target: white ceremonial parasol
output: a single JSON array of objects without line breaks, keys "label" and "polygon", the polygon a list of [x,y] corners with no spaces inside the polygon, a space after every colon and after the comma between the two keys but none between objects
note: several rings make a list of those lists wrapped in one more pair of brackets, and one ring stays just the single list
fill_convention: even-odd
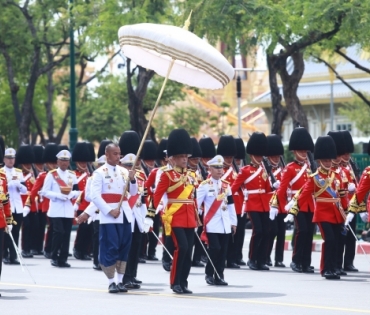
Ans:
[{"label": "white ceremonial parasol", "polygon": [[[163,93],[167,80],[170,79],[190,86],[207,89],[220,89],[230,82],[234,76],[234,69],[223,55],[213,47],[203,40],[194,34],[188,31],[191,13],[183,28],[167,25],[145,23],[123,26],[119,29],[118,34],[121,49],[125,56],[129,58],[136,64],[144,68],[150,69],[154,71],[165,78],[157,100],[152,112],[146,129],[136,156],[137,160],[148,133],[161,97]],[[122,196],[120,206],[125,192]]]}]

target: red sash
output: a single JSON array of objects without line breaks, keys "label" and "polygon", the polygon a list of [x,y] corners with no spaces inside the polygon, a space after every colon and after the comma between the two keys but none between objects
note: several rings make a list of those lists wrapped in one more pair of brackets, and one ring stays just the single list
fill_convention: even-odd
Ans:
[{"label": "red sash", "polygon": [[[224,198],[223,198],[219,200],[216,198],[210,207],[205,217],[204,216],[203,229],[201,236],[201,240],[208,244],[208,238],[206,232],[206,227],[207,225],[211,220],[224,201]],[[226,192],[227,188],[227,183],[223,182],[222,182],[220,195]]]},{"label": "red sash", "polygon": [[137,202],[138,198],[142,196],[140,194],[136,194],[136,195],[130,197],[128,201],[128,203],[131,209],[133,209],[133,208]]},{"label": "red sash", "polygon": [[71,190],[71,187],[66,184],[59,176],[56,170],[51,173],[53,177],[59,186],[62,192],[67,190]]}]

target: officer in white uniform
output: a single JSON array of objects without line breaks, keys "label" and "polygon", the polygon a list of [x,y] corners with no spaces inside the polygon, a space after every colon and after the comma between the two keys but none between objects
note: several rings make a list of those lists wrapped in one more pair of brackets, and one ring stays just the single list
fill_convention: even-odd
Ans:
[{"label": "officer in white uniform", "polygon": [[[105,151],[107,162],[101,167],[94,172],[91,187],[91,200],[100,211],[100,236],[99,259],[100,265],[107,277],[109,282],[109,293],[127,292],[127,290],[122,282],[126,267],[131,241],[131,223],[133,219],[131,210],[126,199],[131,195],[136,195],[138,190],[135,177],[135,171],[129,171],[118,165],[120,160],[120,149],[117,144],[111,143],[106,146]],[[118,207],[124,190],[129,181],[128,195],[127,193],[119,209]]]},{"label": "officer in white uniform", "polygon": [[[23,205],[21,195],[27,193],[27,189],[24,183],[24,180],[22,170],[14,167],[15,160],[16,154],[16,150],[12,148],[5,149],[4,162],[5,166],[3,168],[7,178],[8,184],[9,200],[12,213],[14,221],[18,223],[13,227],[11,232],[15,242],[18,247],[20,229],[22,225],[23,217]],[[16,251],[9,235],[5,233],[4,242],[4,264],[19,264],[17,257]]]},{"label": "officer in white uniform", "polygon": [[211,285],[228,285],[224,280],[224,270],[228,244],[231,233],[234,235],[236,231],[237,219],[233,200],[229,183],[221,178],[223,174],[223,168],[224,160],[221,155],[217,155],[207,163],[211,177],[201,183],[197,190],[197,203],[199,209],[204,203],[204,227],[201,239],[208,244],[208,252],[217,272],[217,274],[209,260],[205,268],[206,278],[206,282]]},{"label": "officer in white uniform", "polygon": [[56,155],[58,168],[49,172],[45,179],[41,194],[43,196],[50,199],[49,209],[47,215],[51,219],[53,226],[52,251],[51,258],[51,265],[57,267],[71,267],[67,262],[69,252],[70,238],[74,214],[74,208],[72,200],[77,198],[81,192],[78,190],[76,174],[72,171],[68,170],[71,156],[70,152],[67,150],[62,150]]}]

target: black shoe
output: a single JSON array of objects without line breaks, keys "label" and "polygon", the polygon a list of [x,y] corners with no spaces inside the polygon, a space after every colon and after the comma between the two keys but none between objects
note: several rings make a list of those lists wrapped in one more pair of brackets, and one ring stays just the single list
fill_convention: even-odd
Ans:
[{"label": "black shoe", "polygon": [[136,278],[137,277],[132,277],[132,282],[136,284],[142,284],[142,281]]},{"label": "black shoe", "polygon": [[114,282],[110,284],[108,288],[108,292],[111,293],[118,293],[120,291],[116,284],[116,282],[115,284]]},{"label": "black shoe", "polygon": [[268,266],[272,266],[272,262],[271,259],[268,259],[266,262],[267,267]]},{"label": "black shoe", "polygon": [[314,273],[314,270],[309,267],[302,267],[302,273]]},{"label": "black shoe", "polygon": [[237,261],[236,260],[236,264],[240,266],[246,266],[246,262],[242,259],[241,259]]},{"label": "black shoe", "polygon": [[171,262],[168,262],[162,261],[162,265],[164,270],[169,272],[171,269]]},{"label": "black shoe", "polygon": [[264,264],[258,264],[258,270],[266,270],[264,271],[270,270],[268,266]]},{"label": "black shoe", "polygon": [[60,267],[59,264],[60,263],[56,260],[51,260],[51,265],[55,267]]},{"label": "black shoe", "polygon": [[302,273],[302,267],[300,265],[296,264],[293,262],[290,264],[291,269],[296,272],[301,273]]},{"label": "black shoe", "polygon": [[79,251],[74,248],[73,249],[73,255],[76,259],[81,260],[83,256],[80,251]]},{"label": "black shoe", "polygon": [[313,270],[314,270],[314,266],[309,266],[308,268],[312,269]]},{"label": "black shoe", "polygon": [[215,285],[222,286],[227,286],[228,284],[224,279],[216,278],[214,282]]},{"label": "black shoe", "polygon": [[329,280],[335,280],[340,279],[340,276],[339,276],[335,274],[331,271],[324,271],[322,275],[324,277]]},{"label": "black shoe", "polygon": [[181,286],[182,289],[184,294],[191,294],[194,293],[185,286]]},{"label": "black shoe", "polygon": [[158,258],[154,255],[148,255],[147,260],[152,261],[158,261]]},{"label": "black shoe", "polygon": [[44,250],[43,254],[45,258],[50,259],[51,259],[51,252],[45,252]]},{"label": "black shoe", "polygon": [[3,258],[3,263],[9,265],[10,264],[10,260],[7,256],[6,258]]},{"label": "black shoe", "polygon": [[20,262],[16,259],[10,259],[10,264],[13,265],[20,265]]},{"label": "black shoe", "polygon": [[252,270],[259,270],[259,268],[256,262],[250,260],[248,263],[248,267]]},{"label": "black shoe", "polygon": [[124,293],[128,292],[128,290],[125,285],[126,284],[120,283],[118,283],[117,287],[120,293],[121,292],[126,292]]},{"label": "black shoe", "polygon": [[192,264],[193,267],[205,267],[205,265],[199,261],[194,261]]},{"label": "black shoe", "polygon": [[86,261],[91,261],[92,259],[89,255],[85,254],[86,255],[82,255],[81,260]]},{"label": "black shoe", "polygon": [[359,270],[352,265],[347,265],[349,266],[345,266],[344,269],[343,267],[344,271],[351,272],[358,272]]},{"label": "black shoe", "polygon": [[336,274],[340,276],[345,276],[348,274],[342,269],[335,269],[335,274]]},{"label": "black shoe", "polygon": [[41,251],[35,250],[31,250],[30,254],[31,253],[34,257],[35,256],[43,255],[43,252]]},{"label": "black shoe", "polygon": [[235,263],[228,263],[227,266],[227,268],[234,269],[240,269],[240,266]]},{"label": "black shoe", "polygon": [[211,276],[206,275],[205,277],[206,283],[210,285],[214,285],[215,283],[215,279]]},{"label": "black shoe", "polygon": [[146,260],[142,258],[139,258],[138,262],[141,263],[146,263]]},{"label": "black shoe", "polygon": [[173,292],[179,294],[183,294],[184,292],[180,285],[173,285],[172,288]]},{"label": "black shoe", "polygon": [[102,269],[99,264],[93,264],[93,269],[95,270],[102,271]]},{"label": "black shoe", "polygon": [[23,258],[33,258],[33,255],[28,251],[22,251],[21,254]]},{"label": "black shoe", "polygon": [[208,262],[208,257],[206,255],[202,255],[204,256],[201,256],[201,262],[206,263]]},{"label": "black shoe", "polygon": [[70,268],[71,266],[69,263],[65,262],[59,262],[59,267],[66,268]]},{"label": "black shoe", "polygon": [[127,290],[136,289],[140,289],[141,286],[138,284],[134,283],[130,281],[123,283],[125,287]]},{"label": "black shoe", "polygon": [[282,262],[276,261],[274,266],[280,268],[285,268],[286,267],[284,263]]}]

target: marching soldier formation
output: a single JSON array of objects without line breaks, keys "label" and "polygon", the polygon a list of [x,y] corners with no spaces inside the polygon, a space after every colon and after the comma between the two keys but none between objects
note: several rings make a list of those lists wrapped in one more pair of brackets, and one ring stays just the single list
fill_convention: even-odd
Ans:
[{"label": "marching soldier formation", "polygon": [[[350,155],[355,150],[351,134],[347,131],[333,131],[317,139],[315,145],[306,128],[297,127],[292,133],[288,147],[295,159],[285,165],[283,145],[279,136],[253,132],[245,147],[244,140],[227,135],[221,136],[216,146],[211,138],[192,139],[185,129],[175,129],[157,145],[152,140],[146,140],[141,154],[136,156],[140,143],[139,135],[133,131],[124,131],[118,144],[104,139],[100,145],[97,160],[92,143],[78,142],[71,153],[67,147],[50,143],[45,146],[22,145],[16,150],[5,146],[2,138],[0,142],[0,222],[0,264],[18,264],[37,255],[44,255],[54,268],[69,268],[71,230],[74,223],[78,224],[75,241],[72,252],[75,259],[92,261],[92,268],[105,274],[109,294],[141,288],[140,271],[139,265],[147,260],[158,260],[157,243],[163,243],[162,266],[169,274],[170,288],[177,294],[191,294],[190,267],[204,268],[205,282],[209,285],[226,286],[227,269],[238,269],[246,264],[249,269],[268,271],[271,267],[284,268],[284,248],[287,222],[294,222],[293,251],[289,258],[290,268],[297,273],[315,273],[311,260],[313,236],[317,225],[323,239],[319,272],[322,277],[329,280],[339,279],[349,272],[357,272],[354,262],[356,245],[356,214],[366,223],[369,219],[366,206],[370,183],[370,166],[363,171],[361,178],[356,178],[353,162]],[[243,255],[246,220],[252,223],[252,232],[247,257]],[[70,160],[74,162],[75,170],[71,168]]]}]

